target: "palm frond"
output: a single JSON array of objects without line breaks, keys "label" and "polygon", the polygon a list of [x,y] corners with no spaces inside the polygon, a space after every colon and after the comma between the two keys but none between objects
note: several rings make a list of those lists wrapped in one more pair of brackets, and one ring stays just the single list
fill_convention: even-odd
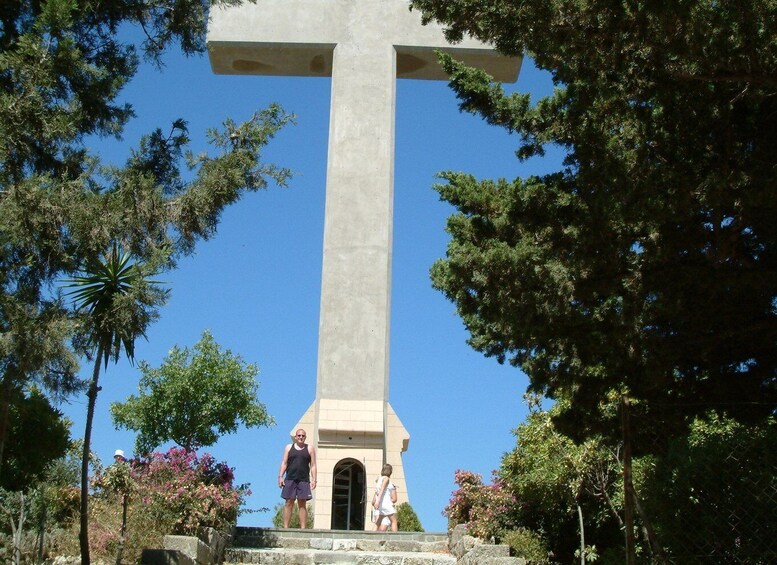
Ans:
[{"label": "palm frond", "polygon": [[[122,348],[130,361],[134,362],[134,344],[136,337],[145,336],[145,328],[155,316],[154,307],[162,303],[166,292],[159,293],[147,292],[148,286],[162,283],[147,279],[147,274],[139,263],[132,263],[132,256],[128,253],[119,251],[118,245],[113,245],[102,260],[90,260],[83,269],[83,274],[64,281],[71,290],[65,294],[73,299],[76,311],[85,311],[90,321],[88,345],[102,353],[106,367],[110,358],[118,361]],[[133,299],[128,303],[124,298],[133,295]]]}]

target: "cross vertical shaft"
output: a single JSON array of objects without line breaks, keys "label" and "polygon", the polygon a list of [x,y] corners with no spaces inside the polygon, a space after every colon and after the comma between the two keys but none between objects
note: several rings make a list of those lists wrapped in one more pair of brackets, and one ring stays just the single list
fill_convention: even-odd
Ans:
[{"label": "cross vertical shaft", "polygon": [[317,389],[317,398],[363,401],[367,400],[388,401],[390,291],[393,209],[394,119],[395,99],[394,48],[389,44],[366,49],[359,43],[341,43],[334,49],[325,223]]}]

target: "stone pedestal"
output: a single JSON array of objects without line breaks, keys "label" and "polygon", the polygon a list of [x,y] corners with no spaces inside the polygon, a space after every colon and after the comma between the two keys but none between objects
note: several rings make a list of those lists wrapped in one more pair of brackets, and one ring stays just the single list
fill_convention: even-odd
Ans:
[{"label": "stone pedestal", "polygon": [[348,461],[353,461],[362,466],[364,472],[363,509],[363,521],[365,530],[374,528],[369,519],[375,480],[379,477],[384,462],[393,466],[392,481],[397,487],[398,503],[408,502],[408,493],[402,461],[402,453],[408,449],[409,435],[402,423],[388,402],[378,401],[362,401],[331,399],[322,399],[312,404],[290,435],[299,428],[308,430],[310,442],[317,446],[317,487],[314,493],[313,504],[315,508],[313,528],[328,529],[332,527],[332,502],[335,495],[335,472],[339,464]]}]

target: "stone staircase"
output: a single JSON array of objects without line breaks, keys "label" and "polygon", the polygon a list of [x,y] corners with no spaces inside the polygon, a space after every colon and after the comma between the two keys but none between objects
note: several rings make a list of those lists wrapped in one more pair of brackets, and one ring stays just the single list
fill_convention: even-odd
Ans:
[{"label": "stone staircase", "polygon": [[245,527],[237,527],[231,547],[226,549],[225,564],[315,565],[321,564],[384,565],[455,565],[458,560],[448,551],[448,534],[440,533],[351,531],[335,530],[294,530]]},{"label": "stone staircase", "polygon": [[468,535],[465,526],[459,525],[449,535],[444,533],[388,532],[329,530],[302,530],[237,527],[231,545],[226,549],[224,565],[252,564],[289,565],[527,565],[523,558],[509,557],[509,548],[504,545],[487,544]]},{"label": "stone staircase", "polygon": [[164,548],[143,550],[140,565],[231,565],[254,564],[289,565],[527,565],[526,560],[509,556],[509,546],[489,544],[468,535],[465,525],[457,525],[450,534],[436,533],[274,529],[249,527],[237,527],[233,533],[231,541],[212,529],[203,530],[200,537],[173,535],[164,536]]}]

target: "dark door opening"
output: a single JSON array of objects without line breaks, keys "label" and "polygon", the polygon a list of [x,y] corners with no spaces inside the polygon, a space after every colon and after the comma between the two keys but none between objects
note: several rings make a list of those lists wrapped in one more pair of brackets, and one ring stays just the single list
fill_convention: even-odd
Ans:
[{"label": "dark door opening", "polygon": [[363,465],[354,459],[346,459],[337,463],[334,469],[333,484],[331,522],[331,528],[338,530],[364,530],[365,500],[365,471]]}]

